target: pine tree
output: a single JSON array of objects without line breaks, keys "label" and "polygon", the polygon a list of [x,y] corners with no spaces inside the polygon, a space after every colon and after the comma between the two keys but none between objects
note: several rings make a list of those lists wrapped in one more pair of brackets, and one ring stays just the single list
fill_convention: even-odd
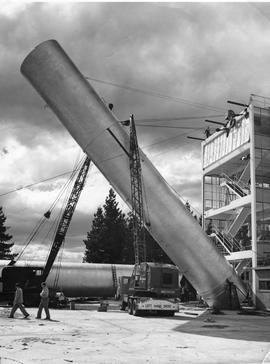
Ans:
[{"label": "pine tree", "polygon": [[102,234],[104,223],[104,218],[102,208],[99,207],[94,215],[94,218],[92,222],[92,227],[91,231],[87,233],[87,239],[82,242],[84,242],[86,246],[85,255],[83,261],[86,262],[99,262],[103,261],[103,256],[104,250],[102,244]]},{"label": "pine tree", "polygon": [[12,254],[10,250],[14,244],[15,243],[7,243],[12,239],[12,235],[8,234],[7,231],[10,228],[5,226],[6,218],[4,214],[3,209],[4,208],[0,207],[0,259],[4,260],[8,260],[13,259],[16,255],[17,254]]},{"label": "pine tree", "polygon": [[122,255],[123,251],[123,247],[125,246],[125,242],[127,238],[128,231],[127,230],[127,225],[125,215],[118,207],[118,202],[116,202],[116,196],[114,191],[110,188],[109,195],[106,199],[105,203],[103,207],[104,211],[105,233],[108,249],[107,247],[107,254],[106,259],[108,263],[122,263],[123,257]]},{"label": "pine tree", "polygon": [[129,240],[129,232],[125,215],[120,209],[116,200],[116,196],[114,191],[110,188],[109,195],[104,202],[103,209],[99,207],[97,211],[94,215],[91,231],[87,233],[87,238],[84,242],[86,247],[84,262],[107,263],[111,263],[115,264],[124,262],[128,263],[123,255],[125,245]]}]

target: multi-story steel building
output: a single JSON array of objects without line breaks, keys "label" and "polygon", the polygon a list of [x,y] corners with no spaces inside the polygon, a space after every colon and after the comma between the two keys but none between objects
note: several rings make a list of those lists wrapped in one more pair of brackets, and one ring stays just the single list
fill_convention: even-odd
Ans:
[{"label": "multi-story steel building", "polygon": [[203,182],[202,186],[204,227],[206,231],[212,238],[214,243],[250,287],[254,305],[258,308],[265,308],[270,309],[270,99],[255,95],[251,95],[249,104],[238,115],[230,111],[228,115],[227,124],[208,137],[202,144],[202,150]]}]

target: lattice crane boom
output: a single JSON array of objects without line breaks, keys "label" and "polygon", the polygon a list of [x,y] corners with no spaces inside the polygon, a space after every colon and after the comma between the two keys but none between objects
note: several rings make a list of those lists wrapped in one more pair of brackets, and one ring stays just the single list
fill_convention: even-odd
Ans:
[{"label": "lattice crane boom", "polygon": [[86,156],[85,160],[79,172],[75,182],[71,193],[67,203],[63,214],[59,223],[51,249],[42,275],[42,280],[45,281],[50,271],[58,253],[64,240],[69,226],[75,209],[81,193],[85,183],[90,164],[90,159]]},{"label": "lattice crane boom", "polygon": [[130,150],[129,157],[130,165],[131,187],[131,199],[133,222],[133,240],[135,255],[135,265],[146,261],[146,252],[145,233],[144,226],[145,220],[143,202],[142,180],[141,165],[140,155],[138,146],[136,129],[133,114],[130,117]]}]

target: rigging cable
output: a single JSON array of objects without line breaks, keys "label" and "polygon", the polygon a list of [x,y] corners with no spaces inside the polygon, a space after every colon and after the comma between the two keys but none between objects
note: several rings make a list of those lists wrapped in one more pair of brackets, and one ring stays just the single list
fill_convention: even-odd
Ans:
[{"label": "rigging cable", "polygon": [[[16,191],[22,190],[27,188],[32,187],[38,184],[52,180],[56,178],[61,177],[68,174],[72,173],[74,171],[69,171],[62,173],[52,177],[47,178],[43,180],[41,180],[37,182],[20,187],[17,188],[13,190],[11,190],[7,192],[0,194],[0,197],[7,195],[11,193],[18,192]],[[77,168],[76,170],[78,170]]]},{"label": "rigging cable", "polygon": [[42,217],[38,223],[34,228],[30,234],[29,235],[26,241],[27,241],[26,245],[20,251],[15,259],[15,261],[18,261],[23,254],[25,250],[32,240],[33,240],[37,233],[40,229],[46,220],[45,216],[42,216]]},{"label": "rigging cable", "polygon": [[122,85],[115,83],[94,78],[89,76],[85,76],[85,79],[112,86],[125,89],[139,93],[140,93],[154,97],[156,97],[172,101],[189,105],[195,107],[216,111],[221,111],[225,110],[224,108],[216,107],[214,107],[207,105],[195,102],[182,98],[175,97],[166,95],[152,91],[145,90],[133,87]]},{"label": "rigging cable", "polygon": [[[43,226],[45,221],[50,217],[51,212],[55,207],[60,198],[64,192],[68,187],[72,181],[76,172],[79,168],[80,167],[76,167],[72,172],[69,178],[61,189],[56,199],[52,204],[50,208],[47,213],[44,214],[32,231],[26,240],[25,245],[21,250],[15,260],[16,262],[21,257],[25,250],[32,241]],[[80,164],[82,163],[82,159],[81,158]]]},{"label": "rigging cable", "polygon": [[219,115],[215,115],[193,116],[189,116],[177,117],[179,116],[174,117],[170,117],[154,118],[155,117],[149,118],[145,118],[141,119],[137,118],[136,121],[136,123],[138,126],[137,122],[150,122],[157,121],[155,122],[166,121],[177,121],[194,120],[198,120],[203,119],[201,120],[216,118],[220,117],[224,117],[224,114],[217,114]]},{"label": "rigging cable", "polygon": [[188,126],[184,127],[178,126],[162,125],[157,125],[149,124],[143,125],[145,124],[139,124],[138,122],[137,126],[143,127],[160,128],[165,128],[180,129],[199,130],[204,129],[206,128],[198,127],[192,127]]}]

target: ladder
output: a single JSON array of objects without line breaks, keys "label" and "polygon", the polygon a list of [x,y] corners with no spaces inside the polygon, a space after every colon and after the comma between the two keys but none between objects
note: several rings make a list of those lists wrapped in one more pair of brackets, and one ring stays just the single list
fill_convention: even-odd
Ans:
[{"label": "ladder", "polygon": [[113,264],[111,265],[112,273],[113,287],[116,293],[118,285],[117,279],[117,275],[116,266]]}]

